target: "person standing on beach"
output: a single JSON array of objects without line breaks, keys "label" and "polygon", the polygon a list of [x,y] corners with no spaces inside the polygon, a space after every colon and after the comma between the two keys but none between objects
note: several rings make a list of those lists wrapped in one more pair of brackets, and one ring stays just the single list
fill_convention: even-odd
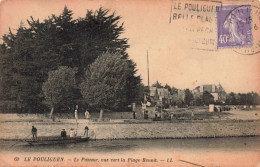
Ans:
[{"label": "person standing on beach", "polygon": [[133,111],[133,119],[136,119],[136,113],[137,112]]},{"label": "person standing on beach", "polygon": [[76,133],[72,127],[70,130],[70,137],[76,137]]},{"label": "person standing on beach", "polygon": [[88,120],[90,118],[90,114],[87,109],[85,112],[85,118]]},{"label": "person standing on beach", "polygon": [[146,104],[141,102],[142,106],[143,118],[145,119],[146,106]]},{"label": "person standing on beach", "polygon": [[32,127],[32,131],[31,129],[32,137],[32,139],[35,140],[37,140],[37,127],[36,129],[33,125]]},{"label": "person standing on beach", "polygon": [[75,114],[75,118],[77,126],[78,126],[78,122],[77,124],[78,118],[78,105],[76,105],[75,113],[73,114]]},{"label": "person standing on beach", "polygon": [[89,129],[87,125],[84,130],[85,130],[84,133],[84,137],[87,138],[88,138],[88,131]]}]

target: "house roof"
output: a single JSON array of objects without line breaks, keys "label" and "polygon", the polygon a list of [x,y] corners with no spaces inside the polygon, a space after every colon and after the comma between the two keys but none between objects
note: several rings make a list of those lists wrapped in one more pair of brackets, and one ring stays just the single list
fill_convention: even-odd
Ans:
[{"label": "house roof", "polygon": [[213,91],[213,86],[216,86],[214,85],[203,85],[203,92],[208,91],[206,92],[212,93]]},{"label": "house roof", "polygon": [[168,89],[162,88],[157,88],[158,94],[160,96],[165,96],[163,97],[169,96],[169,92]]},{"label": "house roof", "polygon": [[[197,86],[198,87],[194,88],[194,92],[201,92],[200,89],[200,87],[203,87],[202,91],[205,92],[206,91],[210,93],[213,93],[218,92],[223,90],[223,89],[221,85],[217,86],[214,84],[209,84],[205,85]],[[222,90],[220,90],[221,88]]]}]

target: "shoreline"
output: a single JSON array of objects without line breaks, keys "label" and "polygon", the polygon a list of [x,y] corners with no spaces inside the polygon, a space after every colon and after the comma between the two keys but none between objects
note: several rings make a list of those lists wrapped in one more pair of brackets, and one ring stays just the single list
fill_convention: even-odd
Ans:
[{"label": "shoreline", "polygon": [[[209,137],[205,136],[197,137],[181,137],[175,138],[169,137],[163,138],[157,137],[159,138],[123,138],[107,139],[90,139],[87,141],[104,141],[121,140],[152,140],[169,139],[203,139],[207,138],[211,139],[218,138],[234,138],[251,137],[260,137],[260,134],[256,134],[258,135],[253,135],[237,136],[221,136]],[[18,141],[16,142],[20,141],[21,142],[25,140],[23,139],[1,139],[0,137],[0,142],[2,141],[6,142],[11,141]],[[41,137],[46,137],[44,136],[38,136]]]},{"label": "shoreline", "polygon": [[[82,136],[84,127],[87,126],[89,127],[89,134],[90,140],[123,140],[146,139],[175,139],[198,138],[206,138],[229,137],[245,137],[260,136],[260,132],[259,128],[260,124],[260,120],[202,120],[168,121],[151,121],[131,122],[127,121],[128,122],[93,122],[79,121],[78,128],[76,127],[75,123],[63,122],[55,123],[57,122],[35,122],[31,123],[25,122],[1,122],[2,126],[6,124],[11,125],[9,132],[1,130],[0,140],[10,141],[23,140],[27,138],[23,137],[26,135],[31,137],[30,132],[31,125],[35,125],[38,129],[38,136],[48,136],[59,135],[61,128],[66,128],[68,134],[70,128],[74,128],[78,131],[78,136]],[[18,126],[20,129],[21,133],[14,133]]]}]

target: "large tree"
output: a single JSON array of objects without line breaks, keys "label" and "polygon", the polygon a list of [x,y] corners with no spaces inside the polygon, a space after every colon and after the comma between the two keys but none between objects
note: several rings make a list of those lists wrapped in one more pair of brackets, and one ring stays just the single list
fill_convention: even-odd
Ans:
[{"label": "large tree", "polygon": [[203,105],[203,95],[198,95],[194,96],[194,105],[199,106]]},{"label": "large tree", "polygon": [[85,79],[80,86],[81,92],[85,100],[89,107],[96,110],[103,109],[107,109],[115,111],[121,111],[125,109],[128,105],[127,92],[127,79],[129,74],[129,70],[131,70],[128,65],[128,61],[121,57],[120,53],[116,53],[112,54],[107,52],[103,54],[93,62],[88,70],[86,70]]},{"label": "large tree", "polygon": [[255,105],[259,104],[259,95],[255,92],[251,92],[247,93],[239,93],[237,96],[239,97],[237,101],[239,101],[238,103],[242,105]]},{"label": "large tree", "polygon": [[87,11],[85,17],[73,19],[73,12],[66,7],[60,15],[53,15],[41,21],[32,17],[27,21],[28,25],[21,24],[15,34],[11,31],[3,36],[3,42],[0,46],[1,55],[0,64],[7,62],[9,63],[0,67],[2,79],[1,83],[6,88],[1,90],[0,94],[5,94],[5,97],[0,99],[8,103],[6,106],[15,104],[16,108],[26,112],[31,111],[33,112],[42,110],[44,97],[42,91],[42,85],[47,79],[49,71],[57,70],[59,66],[67,66],[72,68],[77,67],[78,71],[76,75],[78,86],[83,78],[84,73],[95,60],[100,55],[105,52],[118,53],[127,61],[130,69],[127,80],[127,95],[129,101],[134,101],[136,94],[136,87],[140,82],[140,76],[135,76],[136,70],[136,65],[133,61],[128,59],[128,55],[126,49],[129,47],[127,38],[121,38],[121,35],[124,31],[123,23],[121,23],[121,17],[111,12],[107,9],[101,8],[95,11]]},{"label": "large tree", "polygon": [[185,95],[184,100],[185,104],[189,106],[190,104],[191,106],[191,102],[193,101],[193,98],[194,100],[192,92],[188,89],[185,89]]},{"label": "large tree", "polygon": [[177,106],[176,105],[179,107],[183,107],[184,103],[183,99],[179,96],[177,95],[179,94],[173,94],[172,97],[172,101],[171,105]]},{"label": "large tree", "polygon": [[241,103],[241,98],[242,97],[243,100],[244,98],[242,96],[244,95],[238,94],[234,94],[236,93],[232,92],[228,94],[227,95],[225,102],[227,104],[233,105],[237,105]]},{"label": "large tree", "polygon": [[61,110],[69,110],[69,107],[73,107],[74,104],[75,106],[75,98],[76,100],[78,95],[76,82],[75,75],[77,72],[77,68],[72,68],[74,69],[64,66],[60,66],[57,70],[49,72],[47,81],[43,83],[42,89],[45,96],[45,101],[47,105],[51,108],[50,117],[51,118],[55,108]]}]

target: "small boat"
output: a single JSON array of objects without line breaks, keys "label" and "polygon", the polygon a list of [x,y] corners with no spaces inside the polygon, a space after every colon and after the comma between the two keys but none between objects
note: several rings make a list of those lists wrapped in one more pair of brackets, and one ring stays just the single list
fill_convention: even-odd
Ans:
[{"label": "small boat", "polygon": [[76,143],[81,142],[85,142],[89,140],[89,137],[85,138],[87,137],[76,136],[78,137],[68,137],[52,136],[46,136],[44,137],[38,137],[37,140],[31,140],[33,139],[28,140],[24,140],[30,145],[48,145],[59,144]]}]

